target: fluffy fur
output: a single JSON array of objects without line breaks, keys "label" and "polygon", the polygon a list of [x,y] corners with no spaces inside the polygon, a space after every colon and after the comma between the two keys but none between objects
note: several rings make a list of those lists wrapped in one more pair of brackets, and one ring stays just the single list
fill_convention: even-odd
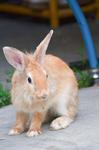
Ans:
[{"label": "fluffy fur", "polygon": [[[34,136],[40,134],[41,134],[41,126],[43,122],[47,121],[52,119],[52,117],[56,117],[51,123],[50,127],[54,130],[56,130],[61,129],[67,127],[74,119],[76,115],[78,102],[78,89],[77,82],[75,76],[73,72],[66,63],[65,63],[59,58],[52,55],[46,55],[46,51],[50,40],[53,33],[52,29],[49,33],[37,48],[34,54],[25,54],[22,52],[13,48],[9,47],[5,47],[3,48],[5,56],[7,60],[16,70],[13,75],[12,80],[12,87],[11,91],[12,101],[13,105],[16,107],[17,111],[16,118],[16,122],[14,126],[10,131],[9,134],[11,135],[15,134],[19,134],[26,130],[28,128],[27,136]],[[29,116],[30,112],[32,115],[30,122],[29,120]]]}]

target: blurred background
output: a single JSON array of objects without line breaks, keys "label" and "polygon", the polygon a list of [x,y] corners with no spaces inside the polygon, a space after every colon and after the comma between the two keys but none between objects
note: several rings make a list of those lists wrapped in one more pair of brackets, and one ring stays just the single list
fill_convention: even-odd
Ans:
[{"label": "blurred background", "polygon": [[[5,73],[7,69],[11,68],[9,64],[6,61],[2,52],[2,47],[5,46],[11,46],[24,51],[34,51],[36,47],[49,31],[50,29],[54,29],[54,34],[50,43],[47,53],[50,53],[55,55],[61,58],[66,62],[70,64],[73,63],[77,62],[78,64],[83,61],[83,65],[87,58],[86,54],[86,50],[81,33],[81,32],[73,14],[66,1],[67,0],[0,0],[0,81],[4,83],[5,84],[6,75]],[[84,13],[87,19],[90,26],[93,39],[96,47],[97,55],[98,57],[99,55],[99,4],[99,0],[78,0],[82,10]]]}]

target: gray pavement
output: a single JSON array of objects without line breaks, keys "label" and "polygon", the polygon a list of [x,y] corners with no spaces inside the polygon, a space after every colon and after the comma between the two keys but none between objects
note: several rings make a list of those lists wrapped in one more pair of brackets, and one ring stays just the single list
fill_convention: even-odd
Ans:
[{"label": "gray pavement", "polygon": [[13,123],[15,119],[15,111],[12,105],[1,109],[0,112],[0,150],[48,150],[99,150],[99,87],[90,87],[92,88],[87,88],[80,90],[79,94],[80,100],[78,112],[78,115],[74,123],[73,123],[67,128],[62,130],[56,131],[50,131],[49,128],[49,124],[43,126],[43,133],[40,135],[36,137],[26,137],[25,133],[21,135],[14,136],[10,136],[9,137],[8,132]]}]

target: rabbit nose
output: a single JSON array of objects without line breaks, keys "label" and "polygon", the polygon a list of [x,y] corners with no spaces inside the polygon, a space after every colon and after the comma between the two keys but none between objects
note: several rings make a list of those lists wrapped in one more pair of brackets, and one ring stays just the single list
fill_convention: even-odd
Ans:
[{"label": "rabbit nose", "polygon": [[41,99],[47,100],[48,96],[48,92],[44,90],[41,92],[37,92],[37,97]]}]

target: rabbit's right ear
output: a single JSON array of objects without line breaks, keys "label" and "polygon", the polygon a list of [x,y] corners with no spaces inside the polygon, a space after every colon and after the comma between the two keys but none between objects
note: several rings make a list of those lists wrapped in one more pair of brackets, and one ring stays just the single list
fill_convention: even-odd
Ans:
[{"label": "rabbit's right ear", "polygon": [[10,47],[3,47],[3,51],[6,58],[9,64],[10,64],[16,69],[20,71],[23,71],[25,67],[25,54],[18,50],[14,48]]}]

